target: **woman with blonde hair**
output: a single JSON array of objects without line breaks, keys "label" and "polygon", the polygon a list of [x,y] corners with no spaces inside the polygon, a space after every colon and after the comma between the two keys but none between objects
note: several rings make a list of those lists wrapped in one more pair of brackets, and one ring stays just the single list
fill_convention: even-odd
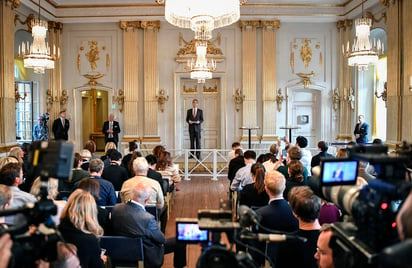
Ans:
[{"label": "woman with blonde hair", "polygon": [[63,211],[60,221],[59,230],[66,242],[74,244],[77,248],[78,257],[82,267],[103,267],[103,263],[101,255],[101,251],[98,238],[103,235],[103,229],[99,224],[97,218],[97,206],[94,198],[90,193],[80,189],[77,189],[71,194]]}]

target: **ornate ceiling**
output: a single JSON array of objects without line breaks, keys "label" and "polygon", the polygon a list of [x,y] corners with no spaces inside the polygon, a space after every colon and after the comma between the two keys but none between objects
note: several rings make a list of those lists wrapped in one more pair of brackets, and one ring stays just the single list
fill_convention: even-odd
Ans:
[{"label": "ornate ceiling", "polygon": [[[41,0],[41,14],[49,20],[59,21],[64,23],[93,22],[117,22],[121,20],[163,20],[164,12],[164,5],[157,4],[155,0],[45,0]],[[241,20],[263,19],[267,20],[274,19],[278,19],[282,21],[297,22],[331,22],[346,18],[352,18],[359,15],[361,11],[360,5],[362,0],[248,0],[246,4],[241,7]],[[38,8],[38,0],[21,0],[21,4],[27,11],[31,10],[37,12]],[[364,0],[365,9],[372,9],[381,5],[379,0]]]}]

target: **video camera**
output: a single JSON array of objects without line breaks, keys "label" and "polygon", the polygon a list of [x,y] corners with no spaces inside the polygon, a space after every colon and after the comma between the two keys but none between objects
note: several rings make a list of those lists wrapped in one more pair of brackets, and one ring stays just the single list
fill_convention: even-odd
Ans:
[{"label": "video camera", "polygon": [[[386,146],[370,145],[358,145],[348,149],[350,156],[346,159],[322,159],[320,174],[314,176],[310,179],[309,184],[316,194],[325,199],[333,202],[351,216],[351,222],[336,223],[332,225],[334,236],[330,244],[334,254],[339,260],[334,262],[336,266],[349,267],[376,267],[380,262],[381,252],[384,248],[399,242],[395,218],[401,204],[406,198],[411,188],[411,183],[405,179],[406,168],[412,157],[412,151],[404,147],[392,155],[388,155]],[[361,161],[366,162],[373,166],[378,178],[369,181],[367,186],[356,186],[358,165]]]},{"label": "video camera", "polygon": [[[52,200],[47,199],[48,193],[47,187],[49,178],[52,177],[58,179],[67,179],[70,177],[73,158],[73,145],[68,143],[40,141],[32,143],[28,159],[31,166],[31,171],[35,177],[40,176],[41,180],[40,199],[37,203],[29,203],[22,207],[0,211],[0,217],[14,215],[19,219],[13,226],[2,230],[0,234],[9,233],[13,241],[13,256],[10,267],[31,267],[36,260],[42,259],[48,261],[56,260],[57,252],[57,243],[61,238],[55,229],[54,224],[50,217],[57,214],[57,208]],[[32,234],[27,233],[28,228],[33,225],[37,227],[36,233]]]}]

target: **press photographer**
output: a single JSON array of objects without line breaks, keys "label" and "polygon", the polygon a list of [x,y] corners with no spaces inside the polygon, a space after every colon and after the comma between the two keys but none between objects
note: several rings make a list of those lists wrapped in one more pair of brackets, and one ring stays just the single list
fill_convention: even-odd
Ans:
[{"label": "press photographer", "polygon": [[[319,196],[335,203],[350,216],[350,222],[336,223],[331,226],[333,234],[329,245],[333,252],[335,267],[374,267],[384,264],[386,268],[393,260],[390,255],[382,254],[387,248],[398,244],[399,240],[395,218],[403,201],[409,193],[411,186],[407,168],[412,158],[410,145],[404,144],[403,148],[388,157],[386,146],[356,146],[349,149],[349,159],[336,159],[330,160],[324,159],[322,163],[320,173],[313,177],[310,182],[312,188]],[[374,168],[377,173],[377,179],[371,181],[364,187],[356,186],[358,161],[368,161]],[[343,169],[344,176],[338,180],[331,175],[338,167]]]},{"label": "press photographer", "polygon": [[43,113],[39,118],[39,119],[38,123],[34,125],[33,130],[33,141],[47,141],[49,137],[48,138],[49,130],[48,124],[49,118],[49,114],[47,113]]}]

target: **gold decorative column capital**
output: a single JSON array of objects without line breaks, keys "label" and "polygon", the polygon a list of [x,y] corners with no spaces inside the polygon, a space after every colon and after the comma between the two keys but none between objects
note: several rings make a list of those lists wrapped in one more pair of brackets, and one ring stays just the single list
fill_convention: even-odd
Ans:
[{"label": "gold decorative column capital", "polygon": [[48,21],[48,28],[51,32],[52,29],[54,32],[58,32],[59,30],[61,32],[63,28],[63,23],[59,22],[52,21]]},{"label": "gold decorative column capital", "polygon": [[396,0],[383,0],[379,1],[385,6],[389,7],[390,3],[394,4]]},{"label": "gold decorative column capital", "polygon": [[280,26],[280,21],[278,20],[274,20],[272,21],[261,21],[261,27],[265,28],[263,29],[266,30],[275,30],[279,28]]},{"label": "gold decorative column capital", "polygon": [[347,30],[348,27],[349,28],[351,29],[353,25],[353,20],[347,19],[345,21],[344,19],[344,24]]},{"label": "gold decorative column capital", "polygon": [[160,28],[160,21],[142,21],[140,24],[141,28],[144,29],[148,29],[159,30]]},{"label": "gold decorative column capital", "polygon": [[139,21],[120,21],[119,27],[123,30],[127,31],[128,28],[136,29],[140,27],[141,22]]},{"label": "gold decorative column capital", "polygon": [[6,5],[8,1],[9,2],[11,3],[11,8],[14,9],[20,7],[20,0],[6,0]]},{"label": "gold decorative column capital", "polygon": [[338,20],[336,26],[337,24],[337,29],[340,30],[340,29],[345,27],[345,21],[343,20]]},{"label": "gold decorative column capital", "polygon": [[239,27],[240,27],[242,31],[247,29],[251,29],[253,30],[258,27],[260,26],[260,22],[258,21],[240,21],[239,23]]}]

